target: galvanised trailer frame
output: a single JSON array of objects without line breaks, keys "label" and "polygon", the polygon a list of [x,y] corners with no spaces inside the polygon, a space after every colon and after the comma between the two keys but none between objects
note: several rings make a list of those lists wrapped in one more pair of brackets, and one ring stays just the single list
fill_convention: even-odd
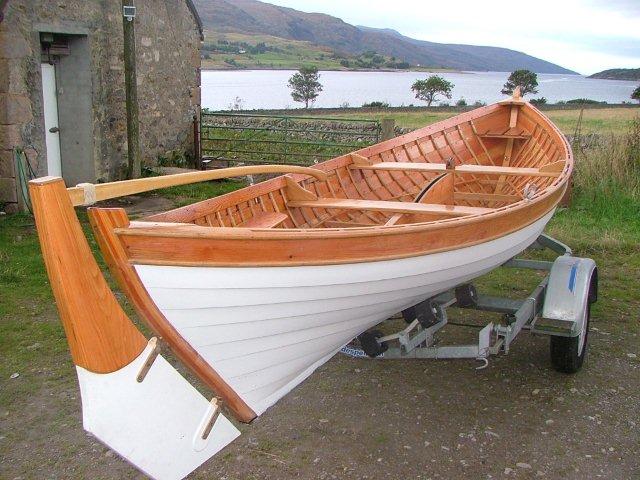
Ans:
[{"label": "galvanised trailer frame", "polygon": [[[438,359],[467,358],[483,361],[482,369],[486,366],[491,355],[509,352],[511,344],[522,330],[528,330],[532,333],[550,336],[550,351],[552,363],[556,370],[568,373],[577,372],[582,366],[586,354],[589,328],[590,306],[597,300],[598,278],[597,268],[594,260],[572,256],[571,248],[546,235],[541,235],[531,247],[535,249],[549,249],[560,255],[553,261],[513,258],[501,266],[549,272],[527,298],[520,300],[484,295],[479,295],[472,284],[465,284],[440,294],[402,312],[408,327],[389,335],[384,335],[378,330],[371,330],[359,336],[360,348],[353,346],[345,346],[341,352],[354,357],[369,357],[379,359],[403,359],[407,358]],[[477,344],[435,346],[436,333],[448,324],[447,308],[452,306],[475,310],[504,314],[507,321],[505,325],[490,323],[480,330]]]}]

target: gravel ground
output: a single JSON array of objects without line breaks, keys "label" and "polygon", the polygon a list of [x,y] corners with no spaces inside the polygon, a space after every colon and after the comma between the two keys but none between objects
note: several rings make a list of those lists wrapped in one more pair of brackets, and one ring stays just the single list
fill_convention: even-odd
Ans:
[{"label": "gravel ground", "polygon": [[[548,339],[522,334],[507,356],[494,357],[486,369],[476,370],[476,361],[386,360],[353,359],[339,354],[253,424],[241,426],[242,436],[190,476],[195,479],[384,479],[537,478],[560,479],[640,479],[639,393],[638,331],[622,325],[603,325],[594,317],[589,356],[583,370],[574,376],[553,372],[548,358]],[[71,365],[67,375],[51,379],[47,371],[36,372],[43,380],[30,398],[25,398],[20,412],[0,412],[0,479],[80,478],[123,479],[143,476],[82,430],[78,392]],[[449,326],[448,339],[464,342],[478,330]],[[67,352],[57,352],[58,361],[69,363]]]}]

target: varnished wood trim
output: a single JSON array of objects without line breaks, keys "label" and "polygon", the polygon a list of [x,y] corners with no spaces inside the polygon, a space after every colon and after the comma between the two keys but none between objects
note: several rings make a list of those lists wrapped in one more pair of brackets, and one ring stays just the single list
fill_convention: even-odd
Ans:
[{"label": "varnished wood trim", "polygon": [[319,229],[305,231],[285,229],[259,230],[237,229],[218,229],[195,226],[189,231],[176,231],[169,229],[120,228],[115,232],[119,237],[130,260],[135,263],[155,265],[244,266],[277,266],[322,265],[366,262],[410,257],[457,249],[495,239],[525,227],[553,209],[564,191],[563,187],[525,202],[491,210],[491,213],[460,218],[451,218],[420,223],[357,228]]},{"label": "varnished wood trim", "polygon": [[313,200],[317,199],[315,194],[305,189],[296,182],[291,178],[289,176],[285,176],[286,185],[287,191],[287,198],[291,200]]},{"label": "varnished wood trim", "polygon": [[61,178],[46,177],[29,182],[29,189],[40,243],[47,272],[74,363],[79,366],[94,373],[111,373],[129,364],[142,353],[147,344],[145,337],[141,334],[121,308],[103,277],[90,249]]}]

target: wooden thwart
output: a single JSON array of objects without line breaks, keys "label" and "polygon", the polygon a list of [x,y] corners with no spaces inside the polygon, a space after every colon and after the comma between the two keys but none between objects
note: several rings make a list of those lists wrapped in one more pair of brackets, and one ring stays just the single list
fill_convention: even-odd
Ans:
[{"label": "wooden thwart", "polygon": [[544,177],[555,177],[559,176],[565,166],[565,161],[559,161],[539,168],[533,168],[502,166],[482,165],[458,165],[451,169],[447,169],[447,165],[443,163],[391,162],[387,162],[371,163],[367,165],[350,165],[350,169],[371,170],[400,171],[412,171],[442,173],[451,172],[458,174],[475,174],[494,175],[517,176]]},{"label": "wooden thwart", "polygon": [[264,212],[236,226],[242,228],[272,228],[278,226],[288,218],[288,215],[278,212]]},{"label": "wooden thwart", "polygon": [[450,206],[438,204],[429,204],[402,202],[361,200],[332,198],[320,198],[316,200],[310,200],[288,201],[288,207],[300,207],[330,209],[361,210],[367,210],[384,212],[424,214],[446,215],[454,217],[487,213],[493,210],[488,208],[457,206]]},{"label": "wooden thwart", "polygon": [[531,137],[531,134],[525,130],[520,128],[513,127],[503,131],[497,130],[491,130],[477,134],[483,138],[501,138],[518,140],[521,139],[527,139]]}]

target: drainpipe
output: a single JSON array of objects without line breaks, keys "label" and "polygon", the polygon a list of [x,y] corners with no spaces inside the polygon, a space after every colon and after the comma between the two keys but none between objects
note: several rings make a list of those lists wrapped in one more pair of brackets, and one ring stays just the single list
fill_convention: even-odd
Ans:
[{"label": "drainpipe", "polygon": [[137,86],[134,19],[136,14],[135,7],[132,0],[122,0],[123,16],[124,58],[125,85],[126,95],[127,133],[128,153],[127,178],[139,178],[141,175],[141,165],[139,141],[139,131]]}]

